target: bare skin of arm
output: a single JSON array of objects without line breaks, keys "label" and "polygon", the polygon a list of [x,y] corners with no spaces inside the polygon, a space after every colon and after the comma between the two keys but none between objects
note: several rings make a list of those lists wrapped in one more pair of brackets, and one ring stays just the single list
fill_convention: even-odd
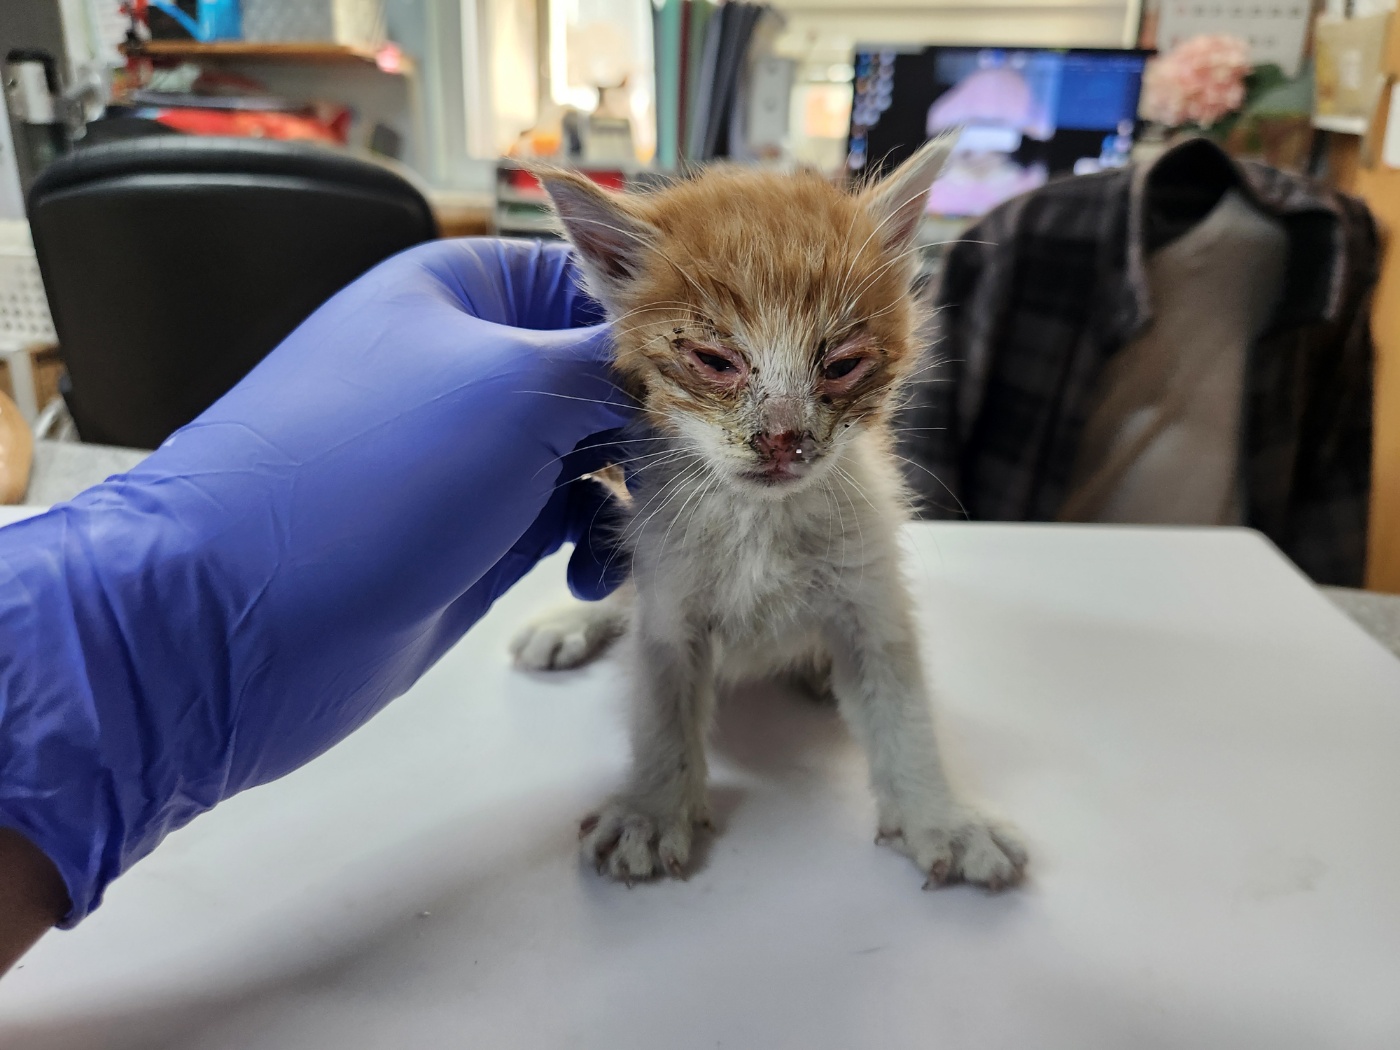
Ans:
[{"label": "bare skin of arm", "polygon": [[39,938],[59,921],[69,909],[67,892],[57,870],[47,856],[24,837],[13,830],[0,828],[0,976],[8,971]]}]

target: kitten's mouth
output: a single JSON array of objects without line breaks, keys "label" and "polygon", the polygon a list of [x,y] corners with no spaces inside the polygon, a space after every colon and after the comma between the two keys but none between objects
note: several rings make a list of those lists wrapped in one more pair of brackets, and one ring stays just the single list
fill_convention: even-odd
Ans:
[{"label": "kitten's mouth", "polygon": [[750,471],[746,471],[742,475],[745,479],[767,487],[779,487],[801,481],[811,473],[812,460],[787,463],[774,462]]}]

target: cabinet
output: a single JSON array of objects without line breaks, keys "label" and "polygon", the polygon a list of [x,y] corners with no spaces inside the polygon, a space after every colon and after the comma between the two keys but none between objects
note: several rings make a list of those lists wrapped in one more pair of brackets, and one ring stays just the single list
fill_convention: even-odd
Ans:
[{"label": "cabinet", "polygon": [[[1337,188],[1365,199],[1380,226],[1383,246],[1382,267],[1373,305],[1373,333],[1376,355],[1375,428],[1367,587],[1373,590],[1400,593],[1400,169],[1387,167],[1380,159],[1381,136],[1387,119],[1390,93],[1387,89],[1375,118],[1369,159],[1362,156],[1362,138],[1354,136],[1336,136],[1331,151],[1332,170]],[[1400,77],[1400,17],[1392,16],[1389,24],[1385,63],[1389,77]]]}]

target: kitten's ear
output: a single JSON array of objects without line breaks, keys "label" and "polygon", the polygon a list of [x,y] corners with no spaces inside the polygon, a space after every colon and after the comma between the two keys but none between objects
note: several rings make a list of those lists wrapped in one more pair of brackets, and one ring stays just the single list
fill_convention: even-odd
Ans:
[{"label": "kitten's ear", "polygon": [[878,225],[887,249],[894,252],[902,251],[912,241],[926,208],[928,195],[933,183],[941,172],[960,134],[960,129],[955,129],[927,142],[892,173],[862,192],[860,201]]},{"label": "kitten's ear", "polygon": [[533,171],[549,194],[568,238],[580,254],[593,292],[610,305],[638,274],[646,252],[653,245],[656,233],[653,227],[631,211],[622,197],[604,190],[582,175],[561,169],[544,168]]}]

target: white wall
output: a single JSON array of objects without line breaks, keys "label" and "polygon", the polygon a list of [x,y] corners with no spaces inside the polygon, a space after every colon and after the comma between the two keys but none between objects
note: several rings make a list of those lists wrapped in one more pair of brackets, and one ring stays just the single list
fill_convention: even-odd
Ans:
[{"label": "white wall", "polygon": [[822,66],[848,60],[856,44],[913,43],[1114,47],[1131,45],[1136,35],[1138,0],[891,0],[874,0],[864,3],[853,0],[778,0],[777,5],[788,21],[778,46],[781,53]]},{"label": "white wall", "polygon": [[0,221],[24,219],[26,214],[18,170],[11,137],[8,112],[0,109]]}]

